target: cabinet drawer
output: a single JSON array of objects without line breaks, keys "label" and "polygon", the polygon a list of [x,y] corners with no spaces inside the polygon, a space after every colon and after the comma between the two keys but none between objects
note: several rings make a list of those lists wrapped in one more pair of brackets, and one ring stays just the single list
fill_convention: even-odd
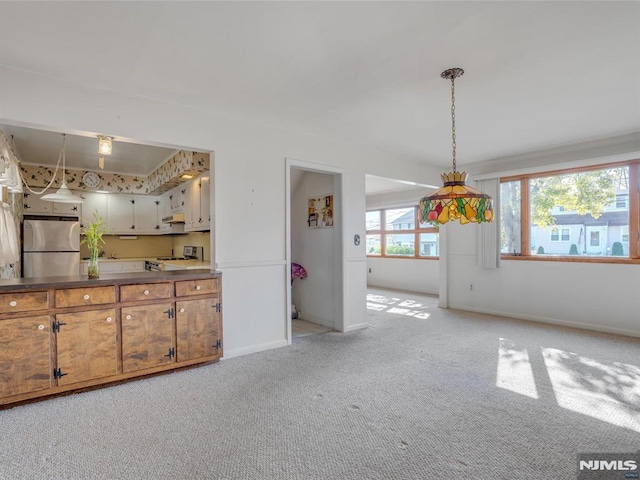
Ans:
[{"label": "cabinet drawer", "polygon": [[65,307],[114,303],[115,301],[115,286],[106,286],[104,287],[93,287],[61,290],[55,291],[56,305],[58,307]]},{"label": "cabinet drawer", "polygon": [[218,286],[217,279],[208,278],[208,279],[185,281],[176,282],[176,296],[182,296],[197,295],[217,293],[218,291]]},{"label": "cabinet drawer", "polygon": [[0,294],[0,313],[8,313],[30,311],[44,310],[48,308],[48,292],[29,292],[27,293],[8,293]]},{"label": "cabinet drawer", "polygon": [[120,287],[120,294],[122,302],[144,300],[168,298],[172,296],[172,287],[171,283],[156,283],[152,284],[124,285]]}]

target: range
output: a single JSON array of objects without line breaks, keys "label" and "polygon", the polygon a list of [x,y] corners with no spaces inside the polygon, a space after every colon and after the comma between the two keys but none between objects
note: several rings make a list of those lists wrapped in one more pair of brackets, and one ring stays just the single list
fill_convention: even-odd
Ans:
[{"label": "range", "polygon": [[156,260],[145,260],[145,270],[150,271],[161,271],[165,270],[165,266],[164,261],[196,260],[203,261],[203,247],[199,246],[183,246],[183,257],[165,256],[157,257]]}]

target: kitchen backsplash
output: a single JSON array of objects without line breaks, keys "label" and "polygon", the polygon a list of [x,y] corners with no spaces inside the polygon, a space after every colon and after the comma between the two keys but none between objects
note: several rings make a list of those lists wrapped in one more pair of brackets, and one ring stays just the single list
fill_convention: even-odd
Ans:
[{"label": "kitchen backsplash", "polygon": [[[100,183],[97,188],[111,193],[150,194],[158,195],[186,181],[180,177],[185,174],[196,176],[210,168],[210,154],[187,151],[180,151],[159,167],[147,177],[127,175],[98,171],[94,172],[100,177]],[[33,165],[22,164],[21,169],[25,180],[29,186],[35,189],[41,189],[49,183],[55,172],[55,168]],[[67,169],[65,174],[67,184],[71,190],[90,191],[95,191],[96,188],[89,188],[81,181],[85,171],[81,170]],[[61,175],[57,174],[53,187],[59,188],[61,180]]]},{"label": "kitchen backsplash", "polygon": [[174,251],[174,256],[182,256],[183,246],[202,246],[203,248],[204,260],[211,261],[210,246],[210,232],[192,232],[186,235],[171,236],[173,243],[172,247]]},{"label": "kitchen backsplash", "polygon": [[[116,258],[128,258],[147,257],[151,258],[161,256],[169,255],[172,248],[172,241],[170,236],[162,236],[140,235],[135,239],[122,240],[119,236],[111,235],[106,235],[102,237],[105,242],[101,248],[105,253],[106,259],[114,254]],[[81,258],[89,257],[89,252],[87,247],[84,243],[80,248],[80,254]]]},{"label": "kitchen backsplash", "polygon": [[[118,236],[106,235],[103,238],[105,242],[101,249],[105,252],[105,258],[115,255],[116,258],[154,258],[160,256],[168,256],[173,255],[178,256],[182,256],[182,247],[188,245],[199,246],[203,246],[205,260],[210,260],[210,232],[194,232],[186,235],[169,236],[165,235],[156,236],[148,235],[140,235],[135,239],[122,239]],[[89,257],[89,252],[86,245],[81,245],[80,254],[81,258]]]}]

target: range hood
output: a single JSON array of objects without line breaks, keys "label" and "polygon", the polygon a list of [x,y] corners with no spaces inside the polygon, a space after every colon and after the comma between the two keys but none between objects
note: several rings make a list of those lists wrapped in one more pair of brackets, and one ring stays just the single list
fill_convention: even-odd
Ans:
[{"label": "range hood", "polygon": [[175,213],[169,216],[163,218],[162,221],[163,223],[172,224],[185,224],[185,219],[184,214],[185,213],[181,212],[179,213]]}]

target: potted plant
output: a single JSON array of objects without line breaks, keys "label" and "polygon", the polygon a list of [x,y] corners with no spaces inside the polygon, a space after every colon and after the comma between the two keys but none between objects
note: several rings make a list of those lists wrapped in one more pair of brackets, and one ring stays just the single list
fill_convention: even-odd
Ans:
[{"label": "potted plant", "polygon": [[100,255],[100,246],[105,243],[102,237],[107,230],[103,220],[96,211],[93,214],[93,221],[89,222],[88,226],[84,232],[84,238],[81,242],[82,245],[86,243],[90,254],[88,270],[88,278],[91,279],[99,278],[99,268],[98,259]]}]

